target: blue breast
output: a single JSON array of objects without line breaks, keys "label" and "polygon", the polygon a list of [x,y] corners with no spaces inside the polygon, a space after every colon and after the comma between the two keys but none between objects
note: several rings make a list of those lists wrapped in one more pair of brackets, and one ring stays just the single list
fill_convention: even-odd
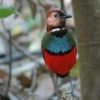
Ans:
[{"label": "blue breast", "polygon": [[53,41],[49,43],[47,50],[51,51],[49,52],[57,53],[62,52],[63,53],[68,51],[72,49],[73,45],[73,43],[71,43],[70,39],[69,41],[69,37],[68,39],[66,35],[62,37],[59,37],[53,36]]}]

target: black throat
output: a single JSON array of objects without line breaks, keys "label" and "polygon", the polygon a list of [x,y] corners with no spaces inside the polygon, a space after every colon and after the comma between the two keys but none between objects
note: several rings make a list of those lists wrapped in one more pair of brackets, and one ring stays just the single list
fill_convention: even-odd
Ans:
[{"label": "black throat", "polygon": [[57,37],[63,37],[66,33],[67,35],[67,31],[68,31],[65,27],[61,28],[56,27],[58,28],[53,28],[50,32],[51,34]]}]

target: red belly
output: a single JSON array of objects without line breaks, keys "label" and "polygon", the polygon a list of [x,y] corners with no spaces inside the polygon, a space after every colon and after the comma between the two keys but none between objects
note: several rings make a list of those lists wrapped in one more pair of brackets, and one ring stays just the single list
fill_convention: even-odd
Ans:
[{"label": "red belly", "polygon": [[68,53],[63,54],[65,55],[56,55],[50,54],[46,51],[44,49],[44,57],[45,55],[44,59],[45,63],[49,69],[50,70],[55,73],[62,75],[64,75],[69,72],[69,70],[73,67],[76,62],[76,46],[74,46],[74,48]]}]

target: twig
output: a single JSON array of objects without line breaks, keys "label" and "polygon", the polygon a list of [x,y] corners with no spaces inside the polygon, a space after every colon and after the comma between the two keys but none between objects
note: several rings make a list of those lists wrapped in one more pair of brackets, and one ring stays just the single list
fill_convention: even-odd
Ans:
[{"label": "twig", "polygon": [[[17,9],[18,12],[21,12],[22,10],[22,5],[23,7],[22,2],[22,0],[15,0],[15,4],[14,4]],[[16,13],[15,18],[18,16]]]},{"label": "twig", "polygon": [[[7,87],[4,86],[3,84],[0,84],[1,89],[2,87],[5,88],[6,90],[5,92],[7,93],[7,92],[11,92],[15,97],[18,98],[18,100],[21,100],[18,96],[15,95],[14,93],[8,89]],[[0,100],[2,100],[1,97]],[[7,96],[8,96],[8,93]],[[8,91],[6,92],[6,91]],[[2,92],[3,92],[3,91]]]},{"label": "twig", "polygon": [[34,2],[31,0],[27,0],[29,4],[31,11],[33,19],[34,17],[35,19],[36,10],[36,6],[35,2]]},{"label": "twig", "polygon": [[45,14],[48,15],[46,14],[50,11],[51,5],[49,4],[45,4],[42,2],[40,1],[42,0],[38,0],[39,5],[44,8]]},{"label": "twig", "polygon": [[[37,59],[36,57],[31,56],[31,54],[18,44],[18,42],[13,40],[12,38],[12,45],[23,54],[31,60],[36,62],[38,65],[42,65]],[[8,41],[9,41],[7,34],[0,32],[1,35]]]},{"label": "twig", "polygon": [[10,89],[11,84],[12,74],[12,38],[10,32],[11,31],[8,31],[9,35],[9,56],[10,60],[9,65],[9,75],[8,86]]},{"label": "twig", "polygon": [[12,65],[12,38],[9,30],[7,30],[4,24],[3,20],[1,20],[3,28],[6,30],[9,35],[9,60],[10,58],[9,65],[9,75],[8,84],[8,88],[10,88],[11,84],[12,72],[11,73]]},{"label": "twig", "polygon": [[61,9],[65,10],[64,9],[64,0],[61,0]]},{"label": "twig", "polygon": [[[3,19],[1,19],[1,22],[4,29],[9,35],[9,56],[10,60],[9,65],[9,75],[8,84],[8,88],[10,88],[11,84],[12,72],[11,73],[12,65],[12,47],[11,49],[12,45],[12,38],[9,30],[7,29],[6,29]],[[3,2],[3,0],[1,0],[1,5]]]}]

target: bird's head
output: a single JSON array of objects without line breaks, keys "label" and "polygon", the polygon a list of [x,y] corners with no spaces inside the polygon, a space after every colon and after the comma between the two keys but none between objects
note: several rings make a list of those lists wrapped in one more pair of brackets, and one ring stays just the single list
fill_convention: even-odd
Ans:
[{"label": "bird's head", "polygon": [[71,18],[72,16],[67,14],[65,11],[58,9],[54,9],[56,10],[53,10],[48,13],[46,21],[47,25],[47,30],[48,32],[52,30],[57,28],[61,28],[65,27],[66,19],[67,18]]}]

